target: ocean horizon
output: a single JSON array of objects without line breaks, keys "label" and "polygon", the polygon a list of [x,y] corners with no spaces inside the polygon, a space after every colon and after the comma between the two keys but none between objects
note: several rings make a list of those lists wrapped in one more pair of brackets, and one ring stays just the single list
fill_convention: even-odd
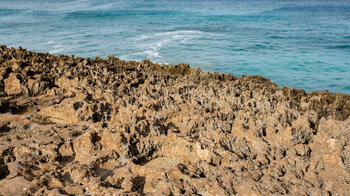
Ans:
[{"label": "ocean horizon", "polygon": [[190,0],[184,1],[154,0],[146,1],[104,0],[100,1],[92,0],[58,1],[46,0],[20,1],[1,0],[0,5],[0,44],[12,47],[21,47],[38,52],[48,52],[55,55],[62,54],[93,58],[97,56],[104,58],[113,55],[123,60],[136,60],[149,59],[154,62],[171,64],[186,63],[193,68],[199,67],[204,71],[228,73],[238,76],[245,75],[261,75],[277,83],[279,88],[285,86],[303,89],[307,91],[330,91],[350,94],[350,1],[319,1],[311,0],[301,1],[281,0],[277,1],[257,0],[250,1],[236,0],[202,1]]}]

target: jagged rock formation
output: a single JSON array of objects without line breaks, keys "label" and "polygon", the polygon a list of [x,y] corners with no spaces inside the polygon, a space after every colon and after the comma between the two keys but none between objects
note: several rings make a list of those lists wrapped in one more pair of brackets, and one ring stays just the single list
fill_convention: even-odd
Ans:
[{"label": "jagged rock formation", "polygon": [[268,195],[272,194],[309,195],[350,195],[350,95],[315,92],[306,93],[302,90],[290,88],[276,88],[276,84],[260,76],[244,76],[240,78],[227,74],[206,73],[183,64],[167,66],[155,64],[147,60],[140,62],[125,62],[111,56],[106,60],[49,55],[0,46],[0,195],[144,195]]}]

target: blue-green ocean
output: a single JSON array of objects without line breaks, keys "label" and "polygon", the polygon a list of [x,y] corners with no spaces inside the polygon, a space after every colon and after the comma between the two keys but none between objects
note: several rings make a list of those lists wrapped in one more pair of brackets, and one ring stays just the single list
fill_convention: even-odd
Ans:
[{"label": "blue-green ocean", "polygon": [[256,74],[269,78],[281,87],[285,86],[305,89],[307,91],[327,89],[332,92],[350,93],[350,0],[194,0],[40,0],[0,0],[0,44],[15,47],[21,46],[33,51],[89,57],[102,56],[100,57],[114,56],[127,60],[135,60],[150,59],[154,62],[175,64],[182,62],[188,63],[192,67],[198,67],[205,71],[213,71],[233,74],[238,76]]}]

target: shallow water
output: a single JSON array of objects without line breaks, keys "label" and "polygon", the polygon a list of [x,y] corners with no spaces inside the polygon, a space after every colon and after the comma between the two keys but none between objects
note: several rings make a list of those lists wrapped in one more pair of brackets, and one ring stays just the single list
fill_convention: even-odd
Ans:
[{"label": "shallow water", "polygon": [[278,1],[256,0],[251,1],[235,0],[202,1],[194,0],[179,1],[159,0],[138,1],[132,0],[103,0],[51,1],[44,0],[20,1],[1,0],[0,5],[0,44],[16,47],[20,46],[39,52],[49,52],[53,54],[71,54],[84,57],[107,56],[114,55],[125,60],[139,60],[147,58],[157,62],[173,64],[185,62],[194,67],[199,67],[205,71],[214,71],[239,75],[258,74],[270,78],[280,86],[302,88],[308,91],[327,89],[332,92],[350,93],[350,1],[320,1],[310,0],[302,1],[282,0]]}]

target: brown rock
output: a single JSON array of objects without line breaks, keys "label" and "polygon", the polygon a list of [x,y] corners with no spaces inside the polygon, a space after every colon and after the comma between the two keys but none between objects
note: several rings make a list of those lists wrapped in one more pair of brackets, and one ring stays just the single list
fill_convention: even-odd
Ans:
[{"label": "brown rock", "polygon": [[7,77],[4,81],[4,90],[7,94],[8,95],[16,95],[21,93],[22,92],[21,88],[21,84],[19,79],[18,79],[16,74],[11,73],[8,78]]},{"label": "brown rock", "polygon": [[0,192],[1,194],[10,196],[13,195],[28,195],[26,194],[30,193],[30,182],[25,179],[25,178],[21,176],[10,179],[0,181]]},{"label": "brown rock", "polygon": [[350,95],[315,92],[308,93],[294,88],[277,88],[277,84],[260,76],[244,76],[239,78],[228,74],[202,72],[198,69],[191,69],[187,64],[169,65],[159,65],[147,60],[141,62],[125,61],[110,57],[106,60],[101,59],[77,58],[62,55],[56,56],[0,46],[0,195],[59,195],[63,194],[82,195],[307,195],[348,195],[350,176]]},{"label": "brown rock", "polygon": [[59,152],[61,156],[66,157],[74,156],[73,155],[74,153],[71,145],[70,142],[67,142],[59,148]]}]

